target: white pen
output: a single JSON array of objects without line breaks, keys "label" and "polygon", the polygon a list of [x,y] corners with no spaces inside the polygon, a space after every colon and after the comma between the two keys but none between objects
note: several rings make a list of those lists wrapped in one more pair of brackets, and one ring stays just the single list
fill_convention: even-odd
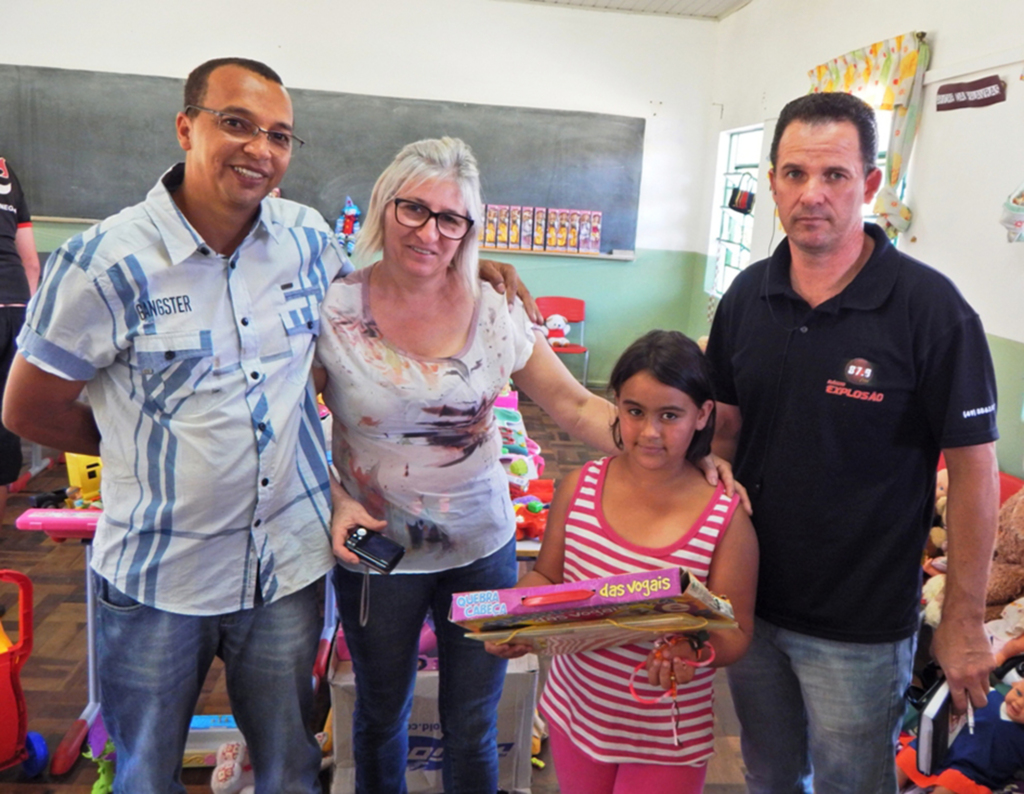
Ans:
[{"label": "white pen", "polygon": [[974,710],[972,702],[968,695],[967,702],[967,720],[968,730],[970,735],[974,734],[975,725]]}]

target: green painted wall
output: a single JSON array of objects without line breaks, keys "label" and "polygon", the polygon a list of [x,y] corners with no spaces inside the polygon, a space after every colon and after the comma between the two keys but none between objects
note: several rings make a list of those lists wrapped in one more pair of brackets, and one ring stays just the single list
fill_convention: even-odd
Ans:
[{"label": "green painted wall", "polygon": [[[483,255],[511,262],[517,269],[534,296],[561,295],[580,298],[586,301],[586,343],[590,351],[588,382],[593,388],[606,385],[612,368],[619,355],[633,340],[652,328],[676,329],[691,335],[705,333],[707,298],[703,291],[706,256],[696,253],[653,250],[639,250],[634,261],[616,261],[552,256],[505,254],[489,250]],[[575,356],[566,356],[565,361],[578,375],[581,370],[574,363]],[[704,318],[704,324],[693,325],[693,315]]]},{"label": "green painted wall", "polygon": [[89,228],[92,224],[67,222],[33,221],[33,229],[37,252],[50,253],[71,237]]},{"label": "green painted wall", "polygon": [[999,402],[997,421],[1000,437],[997,447],[1000,469],[1015,476],[1024,477],[1024,344],[988,334],[989,342],[996,372]]}]

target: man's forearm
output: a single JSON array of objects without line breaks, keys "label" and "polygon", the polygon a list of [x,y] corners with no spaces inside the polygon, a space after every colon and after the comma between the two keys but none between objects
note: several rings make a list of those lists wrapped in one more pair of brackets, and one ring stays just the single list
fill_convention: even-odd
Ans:
[{"label": "man's forearm", "polygon": [[943,610],[943,620],[974,620],[983,618],[988,577],[997,523],[999,490],[995,445],[991,444],[944,450],[949,474],[949,491],[947,507],[948,565]]},{"label": "man's forearm", "polygon": [[976,709],[985,706],[989,684],[989,675],[995,664],[990,642],[984,627],[985,598],[997,520],[998,498],[998,476],[994,443],[943,450],[950,475],[947,506],[948,562],[942,617],[933,639],[932,651],[947,677],[956,709],[964,710],[968,697]]}]

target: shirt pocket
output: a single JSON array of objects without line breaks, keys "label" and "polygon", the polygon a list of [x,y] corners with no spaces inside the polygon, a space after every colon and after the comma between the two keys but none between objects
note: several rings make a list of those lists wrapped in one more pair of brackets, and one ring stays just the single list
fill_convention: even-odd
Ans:
[{"label": "shirt pocket", "polygon": [[146,406],[152,411],[174,416],[195,414],[205,410],[212,396],[213,386],[210,377],[213,369],[214,355],[211,331],[198,330],[137,336],[134,341],[134,356],[141,380]]},{"label": "shirt pocket", "polygon": [[303,383],[309,378],[309,362],[312,349],[320,333],[320,320],[318,304],[310,301],[292,301],[294,306],[287,307],[278,313],[291,350],[292,362],[288,375],[289,379],[297,383]]}]

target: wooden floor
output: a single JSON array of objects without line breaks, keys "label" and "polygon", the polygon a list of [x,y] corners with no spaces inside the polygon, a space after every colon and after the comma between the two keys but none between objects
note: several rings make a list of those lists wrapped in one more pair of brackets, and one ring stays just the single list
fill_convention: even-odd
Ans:
[{"label": "wooden floor", "polygon": [[[0,536],[0,567],[25,572],[34,584],[34,649],[21,674],[29,718],[29,729],[44,735],[52,753],[87,701],[84,565],[84,547],[73,540],[59,545],[40,533],[16,531],[14,519],[28,506],[27,497],[32,493],[49,491],[67,484],[64,466],[59,466],[34,478],[25,492],[11,496]],[[745,791],[738,745],[738,728],[723,675],[719,674],[716,709],[716,755],[709,765],[706,794],[741,794]],[[544,476],[556,478],[596,456],[591,450],[571,440],[534,406],[528,403],[521,405],[530,436],[540,444],[548,467]],[[97,772],[93,764],[81,758],[68,774],[56,779],[48,771],[30,781],[18,766],[0,773],[0,794],[89,794]],[[196,712],[207,714],[221,714],[230,712],[219,661],[210,672]],[[0,582],[0,607],[6,608],[2,626],[14,640],[17,627],[17,596],[15,587]],[[533,794],[555,794],[559,791],[546,746],[541,757],[547,761],[546,769],[534,771]],[[209,792],[209,770],[185,770],[183,777],[188,794]]]}]

